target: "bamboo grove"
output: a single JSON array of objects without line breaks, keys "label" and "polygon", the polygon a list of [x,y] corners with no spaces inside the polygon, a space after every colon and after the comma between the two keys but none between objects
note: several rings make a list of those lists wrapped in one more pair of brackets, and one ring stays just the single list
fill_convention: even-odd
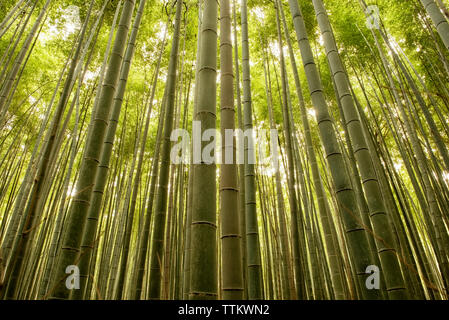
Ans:
[{"label": "bamboo grove", "polygon": [[[445,0],[183,0],[2,0],[0,4],[0,298],[5,299],[152,299],[306,299],[310,300],[409,299],[447,300],[449,296],[449,2]],[[193,141],[173,138],[175,132],[187,132]],[[245,133],[243,140],[232,134],[238,130]],[[205,161],[204,154],[221,161]],[[175,144],[185,153],[173,152]]]}]

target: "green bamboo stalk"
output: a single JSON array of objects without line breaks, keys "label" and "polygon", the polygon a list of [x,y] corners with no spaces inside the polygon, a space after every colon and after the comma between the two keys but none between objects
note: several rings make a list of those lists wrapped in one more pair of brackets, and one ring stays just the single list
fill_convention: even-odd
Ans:
[{"label": "green bamboo stalk", "polygon": [[[253,162],[255,158],[254,143],[252,135],[250,133],[244,143],[245,175],[245,201],[246,223],[246,248],[248,295],[248,299],[255,300],[263,298],[262,289],[262,276],[260,256],[260,250],[256,203],[256,188],[254,166]],[[253,131],[252,118],[251,83],[250,75],[249,52],[248,27],[247,6],[247,0],[242,0],[241,3],[242,61],[243,101],[244,117],[243,121],[245,131]]]},{"label": "green bamboo stalk", "polygon": [[449,25],[446,19],[438,7],[436,3],[432,0],[419,0],[424,8],[432,20],[446,48],[449,50]]},{"label": "green bamboo stalk", "polygon": [[[235,139],[234,135],[229,136],[228,132],[234,133],[235,126],[234,91],[233,80],[234,80],[232,56],[231,27],[231,13],[229,0],[220,0],[220,62],[221,78],[220,103],[222,142],[222,162],[220,168],[220,204],[222,253],[221,257],[222,273],[222,298],[226,300],[233,300],[242,299],[243,295],[243,283],[241,257],[241,252],[239,220],[238,199],[239,195],[236,160],[236,152]],[[228,154],[232,155],[232,159],[228,159]]]},{"label": "green bamboo stalk", "polygon": [[51,295],[51,299],[64,299],[68,298],[71,291],[66,288],[64,279],[68,276],[65,272],[67,266],[75,264],[79,252],[89,207],[96,174],[104,140],[108,124],[108,118],[119,78],[120,70],[126,45],[126,41],[134,7],[134,0],[125,0],[125,1],[109,63],[98,104],[98,108],[93,116],[93,121],[89,131],[82,163],[80,168],[80,172],[76,187],[77,193],[72,202],[71,208],[68,213],[67,229],[61,244],[61,254],[58,260],[54,281],[55,287]]},{"label": "green bamboo stalk", "polygon": [[153,244],[150,259],[149,299],[160,299],[161,295],[161,272],[163,265],[164,234],[167,204],[167,199],[169,175],[170,168],[169,164],[170,160],[170,148],[171,146],[170,137],[173,126],[173,116],[175,103],[175,99],[177,64],[182,7],[182,2],[178,1],[176,7],[175,27],[173,36],[165,91],[167,96],[165,116],[162,139],[161,164],[159,174],[159,191],[156,199],[156,203],[154,221],[154,226],[152,242]]},{"label": "green bamboo stalk", "polygon": [[190,274],[189,299],[195,300],[204,299],[217,299],[218,295],[218,271],[216,237],[217,232],[216,211],[216,166],[214,162],[210,163],[202,160],[202,151],[206,143],[202,141],[203,131],[216,128],[216,77],[217,39],[217,1],[205,1],[202,14],[199,64],[197,68],[198,84],[197,103],[194,118],[201,126],[199,132],[193,134],[193,138],[200,147],[200,151],[193,147],[192,215],[190,228],[191,238],[190,247]]},{"label": "green bamboo stalk", "polygon": [[369,251],[369,246],[365,229],[360,220],[360,214],[357,205],[355,195],[350,183],[350,179],[346,171],[343,156],[338,144],[335,130],[332,119],[329,114],[317,68],[313,56],[309,42],[305,25],[297,0],[289,0],[290,8],[305,71],[313,104],[315,108],[316,116],[321,138],[325,151],[325,156],[332,175],[334,187],[338,201],[339,210],[344,222],[345,230],[352,258],[354,263],[357,281],[359,284],[363,298],[368,299],[374,299],[378,298],[378,293],[374,290],[369,290],[365,285],[365,271],[368,266],[372,264],[372,258]]}]

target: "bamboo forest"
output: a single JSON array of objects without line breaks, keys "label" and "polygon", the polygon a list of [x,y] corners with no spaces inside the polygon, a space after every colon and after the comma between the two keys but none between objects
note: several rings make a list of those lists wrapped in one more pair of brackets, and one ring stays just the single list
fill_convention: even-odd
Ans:
[{"label": "bamboo forest", "polygon": [[0,300],[449,300],[449,0],[0,0]]}]

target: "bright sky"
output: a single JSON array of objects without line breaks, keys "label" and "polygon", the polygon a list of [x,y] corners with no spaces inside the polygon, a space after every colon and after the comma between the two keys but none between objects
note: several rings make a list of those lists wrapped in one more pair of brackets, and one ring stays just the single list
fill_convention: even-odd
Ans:
[{"label": "bright sky", "polygon": [[257,7],[252,8],[252,12],[259,18],[263,21],[265,19],[265,15],[263,10],[262,8],[257,6]]},{"label": "bright sky", "polygon": [[79,15],[79,7],[72,5],[67,7],[58,9],[61,13],[61,18],[47,24],[47,28],[43,30],[40,36],[40,40],[44,42],[51,40],[57,37],[61,38],[65,40],[69,36],[81,27],[81,23]]}]

